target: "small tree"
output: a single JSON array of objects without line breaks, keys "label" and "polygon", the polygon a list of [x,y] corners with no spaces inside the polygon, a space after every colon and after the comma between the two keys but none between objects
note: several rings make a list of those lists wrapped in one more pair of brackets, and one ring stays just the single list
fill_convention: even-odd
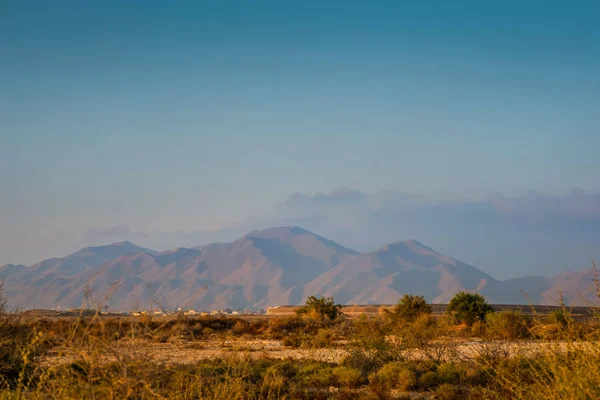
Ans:
[{"label": "small tree", "polygon": [[423,296],[419,295],[405,294],[394,308],[391,314],[396,318],[393,319],[401,319],[407,321],[414,321],[418,317],[425,314],[432,314],[432,309]]},{"label": "small tree", "polygon": [[456,294],[451,300],[446,311],[455,317],[457,321],[467,323],[468,325],[472,325],[477,321],[484,322],[488,313],[493,312],[493,309],[483,296],[477,293],[470,293],[462,291]]},{"label": "small tree", "polygon": [[295,311],[299,315],[312,314],[312,313],[316,314],[321,317],[326,317],[333,321],[342,314],[341,311],[341,305],[335,304],[332,297],[322,297],[318,298],[314,296],[309,296],[306,301],[306,305]]}]

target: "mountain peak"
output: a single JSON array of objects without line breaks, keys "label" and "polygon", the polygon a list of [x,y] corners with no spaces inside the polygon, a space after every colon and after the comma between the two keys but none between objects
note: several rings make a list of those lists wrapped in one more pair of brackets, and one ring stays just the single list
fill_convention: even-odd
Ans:
[{"label": "mountain peak", "polygon": [[283,243],[306,241],[308,243],[315,241],[328,248],[330,248],[348,255],[358,255],[359,252],[345,247],[331,240],[298,226],[281,226],[279,227],[274,227],[261,230],[255,230],[247,234],[244,238],[253,239],[272,239],[277,240]]},{"label": "mountain peak", "polygon": [[380,250],[388,251],[395,248],[401,248],[409,250],[416,253],[423,254],[432,254],[439,255],[439,253],[415,239],[410,239],[408,240],[403,240],[390,243],[382,248]]},{"label": "mountain peak", "polygon": [[138,247],[138,246],[129,241],[123,241],[119,242],[115,242],[108,245],[109,246],[134,246]]},{"label": "mountain peak", "polygon": [[24,265],[18,264],[7,264],[5,265],[0,267],[0,280],[6,276],[18,272],[26,270],[29,268]]},{"label": "mountain peak", "polygon": [[260,230],[254,230],[248,233],[246,236],[253,237],[269,236],[282,235],[288,235],[292,234],[295,235],[310,234],[315,235],[314,233],[300,227],[296,226],[279,226],[277,227],[273,227]]},{"label": "mountain peak", "polygon": [[99,254],[115,252],[123,253],[140,252],[144,252],[152,254],[156,254],[156,252],[152,250],[145,248],[139,246],[129,241],[122,241],[120,242],[115,242],[107,245],[93,246],[85,247],[70,255],[72,256],[77,255],[84,255],[86,256],[90,253]]}]

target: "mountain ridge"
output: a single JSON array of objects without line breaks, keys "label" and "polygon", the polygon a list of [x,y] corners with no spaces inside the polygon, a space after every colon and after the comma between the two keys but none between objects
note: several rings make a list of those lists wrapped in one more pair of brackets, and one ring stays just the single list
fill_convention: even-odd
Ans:
[{"label": "mountain ridge", "polygon": [[29,267],[11,264],[0,267],[0,277],[5,277],[5,292],[11,304],[36,308],[79,307],[86,303],[118,310],[128,310],[159,305],[166,308],[184,307],[201,309],[230,308],[263,308],[274,305],[302,303],[309,295],[332,296],[337,302],[349,304],[374,304],[395,303],[403,293],[422,294],[431,302],[445,303],[459,290],[480,292],[493,302],[524,304],[528,301],[523,292],[536,304],[555,304],[555,296],[562,290],[568,303],[581,305],[581,300],[592,298],[595,292],[590,271],[568,272],[549,278],[540,276],[522,277],[501,281],[469,264],[439,253],[415,239],[392,242],[370,252],[360,253],[300,227],[286,226],[252,231],[232,242],[217,242],[189,248],[184,247],[158,252],[138,246],[128,241],[84,248],[64,257],[44,260]]}]

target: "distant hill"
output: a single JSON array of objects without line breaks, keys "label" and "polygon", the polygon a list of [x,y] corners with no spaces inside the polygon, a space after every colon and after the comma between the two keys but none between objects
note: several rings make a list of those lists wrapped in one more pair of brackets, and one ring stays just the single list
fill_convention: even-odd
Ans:
[{"label": "distant hill", "polygon": [[103,246],[90,247],[84,248],[68,256],[61,258],[53,258],[42,261],[30,267],[10,264],[0,268],[0,278],[5,278],[5,294],[8,298],[11,305],[30,308],[35,307],[53,307],[64,295],[68,289],[68,285],[79,274],[92,270],[111,260],[124,254],[144,252],[150,254],[155,254],[156,252],[135,245],[126,241]]},{"label": "distant hill", "polygon": [[421,294],[431,302],[446,303],[459,290],[478,291],[495,303],[516,304],[556,304],[561,289],[566,303],[586,305],[586,299],[593,299],[596,294],[592,271],[567,272],[553,278],[529,277],[500,281],[470,265],[441,254],[415,240],[391,243],[375,251],[362,254],[299,227],[277,227],[251,232],[234,242],[213,244],[191,248],[180,248],[160,253],[125,242],[83,249],[64,258],[46,260],[30,267],[10,264],[0,268],[0,277],[5,277],[5,292],[11,304],[33,308],[73,307],[106,305],[113,310],[145,309],[158,304],[166,308],[180,307],[202,309],[239,308],[265,308],[271,305],[300,304],[310,295],[333,296],[337,302],[348,304],[394,304],[403,293]]},{"label": "distant hill", "polygon": [[488,282],[495,281],[492,277],[473,267],[452,258],[444,256],[416,241],[405,241],[390,244],[376,251],[360,255],[344,262],[324,274],[309,285],[307,291],[332,296],[341,303],[356,304],[387,304],[394,303],[405,293],[419,294],[434,302],[441,303],[447,302],[458,291],[464,289],[478,291],[485,287]]},{"label": "distant hill", "polygon": [[71,305],[82,303],[86,289],[98,294],[110,293],[105,301],[113,309],[149,308],[153,302],[169,308],[185,306],[202,309],[223,308],[265,307],[273,303],[300,303],[303,299],[303,286],[340,262],[355,256],[356,252],[312,233],[296,227],[283,227],[251,232],[242,238],[230,243],[217,243],[192,249],[182,248],[158,254],[138,253],[123,255],[97,268],[78,275],[66,286],[72,289],[60,302]]}]

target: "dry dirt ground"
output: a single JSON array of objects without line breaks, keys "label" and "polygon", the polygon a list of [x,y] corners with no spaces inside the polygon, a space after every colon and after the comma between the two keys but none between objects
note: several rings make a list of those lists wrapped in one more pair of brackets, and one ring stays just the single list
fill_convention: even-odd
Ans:
[{"label": "dry dirt ground", "polygon": [[[258,340],[231,339],[229,340],[208,340],[192,342],[174,342],[160,343],[144,341],[117,342],[102,353],[107,360],[116,360],[117,354],[154,360],[158,362],[192,364],[204,359],[222,358],[242,355],[257,358],[265,357],[283,359],[301,359],[322,361],[332,363],[340,363],[347,354],[344,342],[332,348],[314,349],[295,349],[283,346],[282,342],[275,340]],[[589,347],[591,351],[597,351],[599,343],[538,342],[530,341],[513,342],[493,341],[457,341],[453,342],[441,342],[425,350],[412,350],[405,353],[409,359],[428,358],[437,358],[441,361],[447,361],[460,359],[465,360],[476,358],[483,355],[491,356],[496,355],[501,356],[530,355],[546,350],[560,352],[569,349]],[[65,362],[75,359],[74,350],[68,349],[64,351],[54,351],[47,356],[43,363],[51,364]]]}]

